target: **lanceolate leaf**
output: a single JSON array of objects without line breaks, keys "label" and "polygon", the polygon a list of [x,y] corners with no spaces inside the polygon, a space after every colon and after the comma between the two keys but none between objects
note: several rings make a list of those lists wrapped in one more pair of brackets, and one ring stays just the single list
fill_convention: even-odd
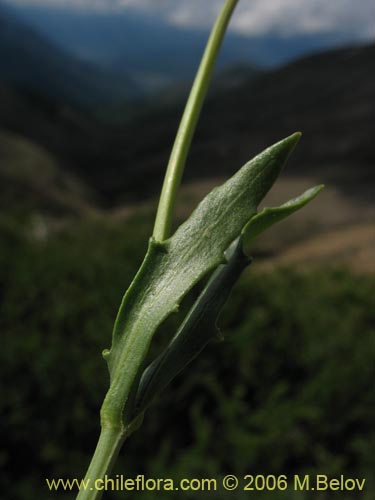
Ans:
[{"label": "lanceolate leaf", "polygon": [[109,365],[110,377],[110,386],[102,407],[102,423],[121,425],[125,403],[140,366],[146,355],[153,335],[157,328],[172,312],[177,311],[179,304],[188,291],[204,276],[224,261],[224,252],[239,235],[246,224],[256,213],[257,206],[271,187],[298,141],[300,134],[294,134],[267,149],[248,163],[223,185],[215,189],[201,202],[188,220],[180,226],[171,238],[163,242],[150,241],[149,248],[144,261],[132,284],[125,295],[115,323],[111,350],[103,353]]},{"label": "lanceolate leaf", "polygon": [[199,354],[209,341],[218,336],[219,332],[216,326],[216,320],[234,285],[245,267],[250,264],[251,259],[245,256],[242,250],[242,239],[240,238],[233,243],[226,253],[226,263],[219,265],[201,293],[170,343],[160,356],[153,361],[144,372],[137,393],[134,417],[142,412],[151,404],[154,399],[181,370]]}]

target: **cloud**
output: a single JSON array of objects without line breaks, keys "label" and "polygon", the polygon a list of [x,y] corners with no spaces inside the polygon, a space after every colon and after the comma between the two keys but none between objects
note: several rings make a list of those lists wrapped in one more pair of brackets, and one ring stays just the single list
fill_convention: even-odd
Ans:
[{"label": "cloud", "polygon": [[[374,25],[373,21],[374,9],[373,0],[362,0],[358,3],[351,0],[240,0],[231,23],[231,30],[244,35],[260,35],[272,32],[286,36],[304,33],[314,33],[334,31],[342,32],[360,38],[374,38]],[[111,11],[128,9],[161,19],[168,23],[183,27],[193,27],[207,28],[211,26],[224,0],[8,0],[9,3],[20,5],[35,5],[62,8],[72,8],[84,10]]]},{"label": "cloud", "polygon": [[80,10],[96,10],[107,11],[105,10],[116,8],[117,3],[120,7],[121,1],[113,0],[4,0],[9,4],[17,6],[32,6],[54,8],[72,8]]},{"label": "cloud", "polygon": [[[240,0],[231,22],[231,29],[245,35],[260,35],[271,32],[286,35],[305,33],[315,33],[331,31],[343,31],[363,37],[374,36],[374,29],[373,16],[375,10],[373,0],[362,0],[358,3],[350,0]],[[180,1],[171,1],[169,14],[167,13],[169,22],[182,26],[188,26],[192,25],[204,27],[208,21],[211,23],[223,2],[219,0],[212,0],[204,4],[204,12],[202,12],[203,1],[199,0],[189,0],[188,2]]]}]

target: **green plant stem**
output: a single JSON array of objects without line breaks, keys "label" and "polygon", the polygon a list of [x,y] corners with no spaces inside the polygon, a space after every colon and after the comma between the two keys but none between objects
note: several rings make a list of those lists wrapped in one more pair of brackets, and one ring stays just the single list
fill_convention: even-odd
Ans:
[{"label": "green plant stem", "polygon": [[215,64],[229,20],[238,0],[227,0],[222,9],[213,28],[189,96],[179,127],[171,153],[163,185],[154,226],[153,237],[158,241],[163,241],[170,236],[172,221],[177,194],[180,184],[187,156],[197,123],[212,75]]},{"label": "green plant stem", "polygon": [[[153,235],[156,241],[163,241],[170,236],[174,208],[177,194],[191,142],[212,75],[214,67],[229,20],[238,0],[226,0],[212,31],[188,99],[180,124],[167,168],[156,217]],[[101,481],[110,472],[125,439],[130,433],[138,427],[142,417],[138,418],[127,427],[123,426],[119,427],[118,422],[108,418],[102,419],[102,431],[88,470],[84,480],[88,482],[88,488],[80,490],[76,500],[99,500],[104,492],[95,488],[95,480],[101,486]],[[122,395],[124,402],[128,397],[128,390],[127,393]]]},{"label": "green plant stem", "polygon": [[103,427],[91,462],[88,470],[84,479],[85,489],[81,489],[77,497],[77,500],[99,500],[102,496],[103,490],[99,489],[105,485],[103,481],[106,475],[110,473],[117,456],[126,437],[124,433],[121,429],[110,427]]}]

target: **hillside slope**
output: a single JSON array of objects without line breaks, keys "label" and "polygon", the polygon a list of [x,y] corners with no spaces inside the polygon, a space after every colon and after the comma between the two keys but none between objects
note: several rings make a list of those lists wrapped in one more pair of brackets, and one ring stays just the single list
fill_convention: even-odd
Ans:
[{"label": "hillside slope", "polygon": [[40,147],[21,137],[0,130],[0,204],[2,215],[9,213],[21,215],[42,214],[50,216],[72,215],[77,216],[90,216],[98,214],[93,204],[93,194],[80,181],[70,174],[61,170],[52,157]]},{"label": "hillside slope", "polygon": [[[303,137],[285,174],[319,175],[323,182],[333,182],[343,188],[347,188],[364,196],[368,195],[368,187],[374,178],[374,160],[373,135],[375,88],[375,69],[372,62],[375,57],[375,46],[371,45],[320,53],[297,61],[285,67],[261,75],[227,91],[211,93],[208,101],[204,107],[187,165],[186,178],[216,177],[230,174],[255,154],[274,142],[297,130],[303,131]],[[154,190],[159,187],[183,106],[182,102],[179,109],[172,109],[145,118],[124,129],[123,134],[124,139],[123,158],[120,172],[115,160],[107,170],[107,175],[119,177],[126,172],[126,183],[117,185],[125,194],[130,182],[133,189],[145,189],[145,175]]]},{"label": "hillside slope", "polygon": [[130,78],[122,74],[121,78],[113,72],[106,72],[93,65],[83,62],[54,45],[51,41],[18,19],[11,11],[0,4],[0,81],[12,85],[44,94],[63,103],[90,110],[105,103],[110,103],[138,95],[137,85]]},{"label": "hillside slope", "polygon": [[[322,181],[335,184],[361,197],[369,195],[369,187],[374,175],[374,151],[372,143],[374,117],[375,69],[373,65],[375,50],[373,45],[339,50],[318,54],[302,59],[276,71],[266,73],[229,89],[213,92],[205,106],[188,161],[186,175],[188,179],[228,175],[263,148],[296,130],[301,130],[304,136],[285,174],[318,175]],[[184,102],[150,114],[144,114],[127,125],[109,126],[89,119],[84,115],[22,92],[3,86],[0,90],[0,126],[24,136],[41,145],[59,159],[60,163],[83,178],[111,204],[140,197],[144,198],[159,189]]]},{"label": "hillside slope", "polygon": [[[372,223],[375,211],[373,192],[374,178],[374,151],[372,143],[374,88],[374,47],[369,46],[318,54],[252,80],[235,77],[233,85],[214,87],[206,104],[188,161],[184,185],[180,193],[177,218],[182,221],[210,189],[225,179],[253,154],[296,129],[302,129],[304,136],[289,164],[265,202],[269,205],[276,205],[318,183],[326,182],[326,188],[317,201],[264,235],[256,244],[254,255],[267,269],[277,265],[300,265],[304,269],[314,263],[342,263],[362,272],[373,272],[374,252]],[[4,131],[0,136],[0,181],[3,218],[10,208],[18,211],[24,207],[32,217],[41,215],[51,222],[42,230],[49,231],[77,216],[94,215],[105,223],[121,223],[136,213],[151,217],[183,104],[170,105],[166,95],[163,108],[140,116],[129,125],[111,126],[96,122],[85,115],[44,97],[0,85],[0,123]]]}]

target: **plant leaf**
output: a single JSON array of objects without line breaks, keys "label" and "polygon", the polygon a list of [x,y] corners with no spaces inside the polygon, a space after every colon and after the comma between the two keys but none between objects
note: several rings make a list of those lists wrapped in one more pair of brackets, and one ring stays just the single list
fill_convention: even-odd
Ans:
[{"label": "plant leaf", "polygon": [[201,202],[188,220],[180,226],[170,239],[159,243],[151,238],[145,260],[124,297],[115,323],[111,350],[103,353],[108,363],[110,374],[110,386],[102,407],[102,421],[111,424],[122,425],[123,412],[130,390],[148,350],[153,335],[160,324],[173,312],[177,311],[180,301],[198,281],[224,261],[224,252],[239,235],[246,224],[256,213],[257,206],[273,184],[299,139],[300,134],[296,133],[268,148],[240,169],[236,174],[220,187],[215,189]]},{"label": "plant leaf", "polygon": [[219,265],[204,289],[197,299],[175,335],[165,350],[147,367],[142,376],[136,397],[135,414],[141,413],[151,404],[156,395],[160,393],[184,367],[198,355],[210,340],[216,336],[218,331],[215,324],[220,311],[244,268],[250,263],[250,257],[246,258],[243,250],[251,240],[275,223],[285,218],[304,206],[314,198],[325,187],[321,185],[308,190],[301,195],[289,201],[278,207],[269,207],[264,209],[258,214],[252,217],[242,231],[242,236],[226,252],[227,263]]},{"label": "plant leaf", "polygon": [[242,239],[238,238],[231,246],[226,253],[226,263],[219,265],[192,307],[175,335],[166,348],[146,369],[143,373],[137,392],[134,417],[143,412],[151,404],[154,399],[172,380],[177,374],[199,354],[209,341],[218,336],[220,332],[216,326],[216,320],[233,287],[238,279],[244,268],[250,264],[251,259],[245,256],[242,250]]},{"label": "plant leaf", "polygon": [[242,234],[244,238],[244,249],[248,248],[249,241],[255,238],[264,231],[274,224],[287,217],[307,204],[318,195],[320,191],[324,188],[324,185],[319,185],[307,190],[301,195],[286,202],[280,206],[276,207],[267,207],[251,218],[242,230]]}]

